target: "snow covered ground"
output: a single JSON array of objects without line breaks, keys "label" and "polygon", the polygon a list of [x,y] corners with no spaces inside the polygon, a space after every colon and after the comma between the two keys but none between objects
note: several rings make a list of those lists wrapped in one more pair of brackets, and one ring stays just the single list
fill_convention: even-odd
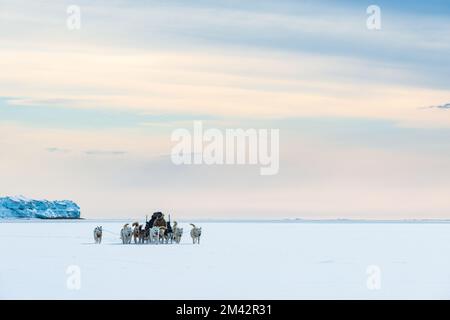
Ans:
[{"label": "snow covered ground", "polygon": [[[191,245],[188,223],[182,225],[185,231],[181,245],[122,245],[118,236],[123,221],[80,221],[40,221],[0,222],[0,298],[77,299],[307,299],[319,298],[332,299],[450,298],[450,224],[442,223],[197,223],[204,228],[201,245]],[[100,245],[93,244],[92,230],[97,225],[104,225],[104,242]]]}]

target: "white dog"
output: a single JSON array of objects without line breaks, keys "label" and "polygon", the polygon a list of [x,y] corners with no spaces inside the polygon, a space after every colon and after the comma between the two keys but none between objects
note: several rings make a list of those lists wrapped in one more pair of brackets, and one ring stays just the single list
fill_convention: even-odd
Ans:
[{"label": "white dog", "polygon": [[102,240],[102,226],[97,226],[94,230],[94,240],[96,244],[100,244]]},{"label": "white dog", "polygon": [[160,235],[160,227],[157,227],[155,226],[150,229],[149,240],[150,238],[150,243],[159,243]]},{"label": "white dog", "polygon": [[178,228],[177,223],[175,220],[173,227],[173,240],[178,244],[180,243],[182,235],[183,235],[183,228]]},{"label": "white dog", "polygon": [[130,226],[129,228],[129,224],[125,224],[121,231],[121,237],[123,244],[129,244],[131,243],[132,235],[132,230]]},{"label": "white dog", "polygon": [[195,226],[194,224],[190,224],[193,228],[190,233],[191,236],[193,241],[193,244],[197,243],[200,244],[200,239],[202,231],[201,226],[200,228]]}]

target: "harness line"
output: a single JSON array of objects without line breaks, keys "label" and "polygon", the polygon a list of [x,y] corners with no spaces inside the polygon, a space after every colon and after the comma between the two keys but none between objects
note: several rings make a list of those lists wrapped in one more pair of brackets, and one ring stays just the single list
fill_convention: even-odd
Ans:
[{"label": "harness line", "polygon": [[110,231],[106,229],[103,229],[103,231],[105,231],[117,236],[120,236],[120,234]]}]

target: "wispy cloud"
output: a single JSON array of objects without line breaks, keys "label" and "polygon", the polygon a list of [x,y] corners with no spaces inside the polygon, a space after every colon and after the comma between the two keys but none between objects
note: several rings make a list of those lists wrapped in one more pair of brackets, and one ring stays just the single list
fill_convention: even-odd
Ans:
[{"label": "wispy cloud", "polygon": [[438,105],[426,107],[422,108],[424,109],[436,109],[449,110],[450,108],[450,103],[445,103],[447,104]]},{"label": "wispy cloud", "polygon": [[125,151],[111,150],[89,150],[85,152],[86,155],[95,156],[117,156],[124,155],[128,152]]},{"label": "wispy cloud", "polygon": [[67,149],[64,149],[56,147],[51,147],[46,149],[48,152],[55,153],[67,153],[71,151]]}]

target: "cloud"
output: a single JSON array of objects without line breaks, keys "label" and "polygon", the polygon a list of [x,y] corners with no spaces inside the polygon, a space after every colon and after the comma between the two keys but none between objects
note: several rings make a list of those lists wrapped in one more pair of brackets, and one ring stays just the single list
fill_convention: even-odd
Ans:
[{"label": "cloud", "polygon": [[123,155],[127,153],[126,151],[107,150],[89,150],[85,152],[86,155],[90,155],[94,156],[98,155],[115,156]]},{"label": "cloud", "polygon": [[434,109],[449,110],[450,108],[450,103],[445,103],[447,104],[439,105],[438,105],[426,107],[423,109]]},{"label": "cloud", "polygon": [[71,151],[67,149],[64,149],[56,147],[51,147],[46,149],[48,152],[55,153],[67,153]]}]

